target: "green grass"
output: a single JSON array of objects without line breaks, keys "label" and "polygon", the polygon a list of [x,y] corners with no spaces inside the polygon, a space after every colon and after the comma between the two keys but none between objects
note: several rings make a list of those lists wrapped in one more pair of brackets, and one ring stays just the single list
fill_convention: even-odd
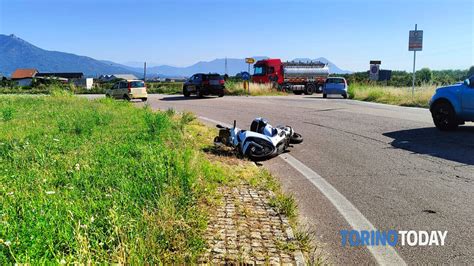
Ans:
[{"label": "green grass", "polygon": [[435,91],[436,87],[433,85],[424,85],[415,87],[415,92],[413,97],[412,94],[412,87],[403,87],[381,86],[373,85],[351,84],[348,90],[349,98],[358,100],[382,103],[395,105],[427,108],[430,100]]},{"label": "green grass", "polygon": [[211,202],[214,189],[230,175],[220,167],[208,161],[200,150],[202,145],[195,136],[202,126],[195,123],[192,115],[175,116],[174,112],[152,112],[147,108],[139,109],[128,103],[106,99],[91,101],[61,93],[56,93],[51,96],[0,96],[0,264],[23,263],[89,263],[93,262],[142,264],[147,263],[179,263],[192,262],[205,247],[202,235],[207,225],[207,211],[201,204]]},{"label": "green grass", "polygon": [[147,83],[147,92],[151,94],[155,93],[164,94],[182,94],[183,83],[181,82],[158,82],[156,83]]},{"label": "green grass", "polygon": [[50,93],[50,89],[45,87],[32,88],[30,87],[0,87],[0,94],[48,94]]}]

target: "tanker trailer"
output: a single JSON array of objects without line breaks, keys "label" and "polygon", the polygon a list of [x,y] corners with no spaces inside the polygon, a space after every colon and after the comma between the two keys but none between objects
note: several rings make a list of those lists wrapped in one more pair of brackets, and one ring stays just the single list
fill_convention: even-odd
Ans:
[{"label": "tanker trailer", "polygon": [[280,89],[287,91],[292,91],[296,94],[304,93],[310,96],[314,92],[321,93],[325,81],[329,74],[329,69],[326,64],[319,62],[286,62],[282,63],[280,59],[264,59],[256,62],[254,66],[254,74],[252,77],[252,82],[263,83],[267,83],[271,82],[277,84]]}]

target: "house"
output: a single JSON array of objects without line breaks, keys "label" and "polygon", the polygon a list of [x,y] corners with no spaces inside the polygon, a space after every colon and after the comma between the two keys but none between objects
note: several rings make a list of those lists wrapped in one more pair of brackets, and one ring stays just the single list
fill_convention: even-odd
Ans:
[{"label": "house", "polygon": [[13,73],[11,77],[12,80],[27,79],[33,79],[36,75],[38,72],[38,70],[34,69],[16,69]]},{"label": "house", "polygon": [[37,72],[36,77],[51,77],[64,78],[69,80],[69,81],[77,79],[82,79],[84,76],[85,75],[81,72],[60,72],[58,73],[38,73]]},{"label": "house", "polygon": [[99,80],[103,82],[107,82],[112,81],[117,79],[130,80],[134,80],[138,79],[135,75],[131,74],[113,74],[111,75],[101,75],[99,78]]},{"label": "house", "polygon": [[17,82],[19,86],[30,86],[32,83],[33,79],[38,72],[36,69],[16,69],[11,76],[11,79]]}]

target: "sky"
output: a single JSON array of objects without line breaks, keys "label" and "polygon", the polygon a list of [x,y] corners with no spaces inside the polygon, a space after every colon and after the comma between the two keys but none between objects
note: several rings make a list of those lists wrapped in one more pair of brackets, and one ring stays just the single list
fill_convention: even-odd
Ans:
[{"label": "sky", "polygon": [[200,61],[208,61],[218,58],[243,58],[251,56],[266,56],[288,60],[296,58],[310,58],[325,57],[341,68],[353,71],[368,71],[370,60],[382,60],[382,69],[404,70],[411,71],[413,64],[413,52],[408,52],[408,35],[417,23],[419,29],[424,31],[423,51],[417,53],[417,69],[428,67],[432,69],[465,69],[474,64],[474,0],[401,0],[397,1],[371,0],[286,0],[243,0],[239,1],[213,0],[179,1],[121,0],[0,0],[0,34],[13,34],[43,49],[67,52],[120,63],[141,62],[147,61],[149,65],[166,64],[176,66],[187,66]]}]

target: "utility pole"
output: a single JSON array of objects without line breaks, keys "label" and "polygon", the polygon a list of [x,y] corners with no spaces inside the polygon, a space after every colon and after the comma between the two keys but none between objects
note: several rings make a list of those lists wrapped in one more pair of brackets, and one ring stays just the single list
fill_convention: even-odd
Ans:
[{"label": "utility pole", "polygon": [[145,83],[146,81],[146,62],[144,62],[144,77],[143,78]]},{"label": "utility pole", "polygon": [[227,57],[225,57],[225,74],[228,75],[228,68]]}]

